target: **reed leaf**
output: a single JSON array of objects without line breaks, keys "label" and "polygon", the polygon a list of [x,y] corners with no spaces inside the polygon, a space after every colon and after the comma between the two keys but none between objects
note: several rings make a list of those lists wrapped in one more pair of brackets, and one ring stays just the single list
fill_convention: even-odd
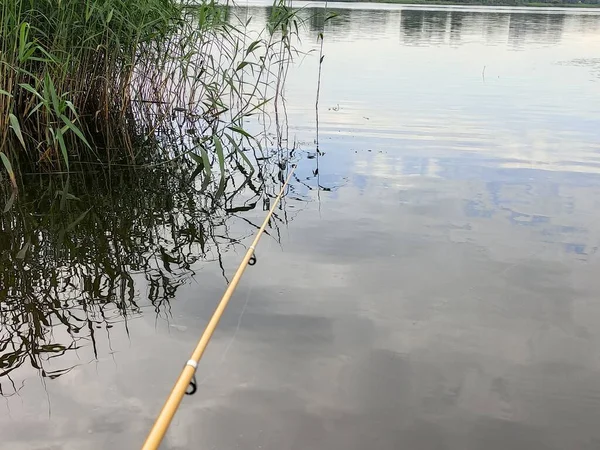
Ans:
[{"label": "reed leaf", "polygon": [[[11,113],[9,116],[10,126],[24,149],[26,149],[26,148],[20,125],[19,120],[15,115]],[[14,172],[13,175],[14,177]]]},{"label": "reed leaf", "polygon": [[7,156],[2,152],[0,152],[0,158],[4,166],[6,171],[8,174],[12,184],[16,190],[17,186],[15,174],[11,163]]}]

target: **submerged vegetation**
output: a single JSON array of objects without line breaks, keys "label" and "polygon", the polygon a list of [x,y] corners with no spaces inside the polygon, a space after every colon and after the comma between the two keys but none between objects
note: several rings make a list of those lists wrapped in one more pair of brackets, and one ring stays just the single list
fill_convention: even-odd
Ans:
[{"label": "submerged vegetation", "polygon": [[145,166],[166,163],[183,158],[193,160],[208,180],[214,164],[224,182],[226,165],[243,166],[250,172],[254,164],[246,154],[249,149],[260,149],[259,140],[244,128],[244,119],[261,111],[282,85],[276,80],[293,50],[292,39],[297,26],[293,12],[283,0],[275,4],[266,30],[249,31],[251,18],[235,18],[228,7],[209,1],[185,3],[166,0],[0,0],[0,152],[7,195],[6,211],[13,203],[25,172],[64,172],[128,165]]}]

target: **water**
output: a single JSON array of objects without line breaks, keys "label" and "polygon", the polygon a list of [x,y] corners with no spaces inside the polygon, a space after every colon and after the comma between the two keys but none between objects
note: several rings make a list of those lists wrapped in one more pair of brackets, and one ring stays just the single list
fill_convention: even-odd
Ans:
[{"label": "water", "polygon": [[[596,449],[600,447],[600,302],[598,209],[600,205],[600,15],[592,11],[559,10],[431,8],[329,4],[337,16],[325,22],[320,8],[303,10],[302,55],[290,69],[286,89],[287,136],[299,159],[298,175],[272,234],[261,243],[257,264],[247,274],[199,369],[200,392],[184,401],[163,448],[348,449]],[[263,214],[260,193],[233,194],[227,207],[218,209],[187,190],[183,174],[158,173],[70,180],[91,194],[65,218],[46,214],[41,203],[26,210],[36,212],[2,230],[0,244],[13,258],[2,265],[3,319],[0,334],[0,371],[12,370],[0,379],[4,399],[0,421],[1,449],[138,448],[224,288],[224,274],[230,277]],[[24,244],[31,217],[48,231],[32,237],[37,258],[20,267],[14,256]],[[314,126],[320,31],[324,38],[318,137]],[[60,240],[53,236],[81,217],[91,203],[93,209]],[[268,12],[263,6],[249,6],[259,27]],[[271,194],[277,190],[277,171],[265,187]],[[32,203],[40,194],[32,190],[22,195]]]}]

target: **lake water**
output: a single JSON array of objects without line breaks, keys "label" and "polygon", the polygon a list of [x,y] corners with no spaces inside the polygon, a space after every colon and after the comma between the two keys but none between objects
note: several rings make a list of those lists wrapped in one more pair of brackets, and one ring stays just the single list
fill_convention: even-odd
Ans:
[{"label": "lake water", "polygon": [[[296,148],[297,174],[274,231],[260,243],[257,265],[247,272],[199,368],[199,393],[185,399],[164,442],[164,449],[453,449],[580,449],[600,449],[600,14],[594,11],[562,10],[432,8],[330,3],[327,10],[337,15],[325,22],[322,5],[312,3],[301,12],[301,54],[289,71],[285,94],[288,146]],[[45,257],[24,267],[2,264],[2,319],[0,327],[0,449],[122,449],[139,447],[226,285],[224,275],[230,278],[264,212],[251,208],[211,215],[198,225],[189,198],[160,194],[169,181],[153,175],[144,180],[108,179],[106,192],[90,187],[98,199],[93,223],[86,215],[66,255],[50,245]],[[315,110],[321,31],[324,37],[317,137]],[[268,10],[257,3],[237,12],[252,15],[257,26],[264,24]],[[20,237],[17,228],[1,230],[0,248]],[[46,237],[40,233],[37,246],[43,247]],[[201,227],[209,238],[197,237]]]}]

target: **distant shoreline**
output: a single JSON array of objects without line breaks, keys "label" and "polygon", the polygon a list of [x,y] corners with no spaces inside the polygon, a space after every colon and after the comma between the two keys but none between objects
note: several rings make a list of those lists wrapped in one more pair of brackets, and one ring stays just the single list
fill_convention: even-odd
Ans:
[{"label": "distant shoreline", "polygon": [[492,1],[475,1],[445,0],[333,0],[342,3],[385,3],[394,4],[417,5],[446,6],[464,6],[515,7],[543,7],[550,8],[554,7],[567,8],[589,8],[593,9],[600,8],[600,3],[593,4],[587,3],[535,2],[530,2],[526,1],[520,2],[515,2],[498,0]]}]

